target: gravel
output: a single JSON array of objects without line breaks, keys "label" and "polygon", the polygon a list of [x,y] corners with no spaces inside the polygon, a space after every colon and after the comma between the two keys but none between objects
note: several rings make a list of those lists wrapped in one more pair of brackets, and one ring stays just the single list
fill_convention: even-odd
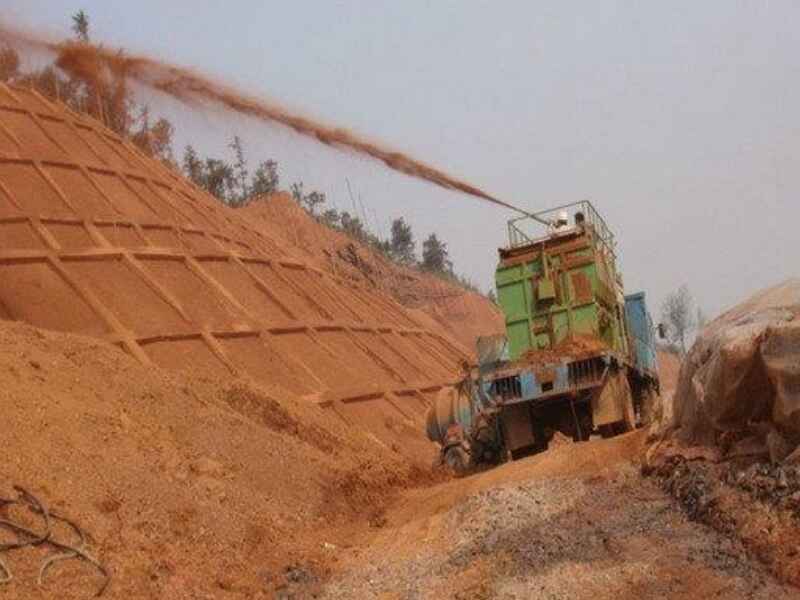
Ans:
[{"label": "gravel", "polygon": [[554,599],[642,597],[655,598],[796,598],[797,590],[779,585],[759,564],[750,560],[741,545],[689,519],[653,481],[642,478],[633,466],[624,466],[615,472],[591,477],[555,478],[496,487],[473,494],[436,517],[435,540],[400,540],[417,550],[402,556],[378,546],[365,551],[348,571],[328,583],[316,597],[330,599],[371,598],[412,600],[433,598],[480,599],[550,598]]}]

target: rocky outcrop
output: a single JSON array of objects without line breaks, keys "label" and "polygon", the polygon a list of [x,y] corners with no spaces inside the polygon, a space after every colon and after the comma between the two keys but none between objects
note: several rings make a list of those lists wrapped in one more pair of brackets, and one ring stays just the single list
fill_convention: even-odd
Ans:
[{"label": "rocky outcrop", "polygon": [[661,434],[684,444],[717,446],[724,456],[768,455],[773,461],[781,461],[792,453],[800,441],[800,279],[793,279],[761,292],[715,319],[700,334],[683,362],[675,394],[665,399],[664,419],[659,425]]}]

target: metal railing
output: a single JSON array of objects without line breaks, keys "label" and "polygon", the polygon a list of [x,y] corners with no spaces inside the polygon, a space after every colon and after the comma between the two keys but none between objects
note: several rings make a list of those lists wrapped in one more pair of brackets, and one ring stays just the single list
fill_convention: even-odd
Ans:
[{"label": "metal railing", "polygon": [[590,201],[586,200],[551,208],[537,213],[532,213],[535,218],[524,216],[515,218],[508,221],[508,229],[509,249],[545,240],[554,232],[540,221],[555,223],[559,212],[566,211],[569,225],[575,225],[575,215],[580,212],[583,216],[585,226],[590,226],[594,231],[597,238],[613,256],[615,256],[616,243],[613,234],[603,218],[594,207]]}]

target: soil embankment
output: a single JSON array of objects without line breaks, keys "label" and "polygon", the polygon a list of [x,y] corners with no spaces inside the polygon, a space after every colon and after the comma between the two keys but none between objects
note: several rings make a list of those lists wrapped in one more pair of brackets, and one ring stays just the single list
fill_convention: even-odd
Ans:
[{"label": "soil embankment", "polygon": [[505,325],[501,311],[485,297],[434,275],[394,263],[373,248],[341,232],[331,229],[316,221],[287,194],[282,193],[254,201],[242,210],[248,220],[273,238],[281,240],[281,247],[299,260],[306,261],[334,275],[386,293],[403,306],[421,323],[456,340],[468,351],[474,354],[476,337],[503,334]]},{"label": "soil embankment", "polygon": [[[325,576],[331,556],[323,543],[339,544],[353,524],[379,518],[389,498],[400,488],[429,481],[432,473],[388,448],[363,430],[343,424],[339,417],[250,380],[209,374],[200,369],[178,373],[145,367],[119,349],[91,338],[46,332],[24,325],[0,321],[0,411],[3,415],[3,444],[6,456],[0,469],[0,496],[12,497],[11,485],[20,485],[89,532],[91,549],[109,569],[113,577],[105,598],[180,598],[217,597],[233,591],[236,597],[272,597],[272,589],[286,582],[287,569],[296,562],[311,566],[318,576]],[[0,555],[15,577],[0,592],[4,598],[50,598],[87,598],[101,580],[87,564],[72,560],[51,568],[44,586],[36,586],[37,571],[48,554],[45,549],[27,548]],[[1,530],[2,542],[10,541],[9,531]]]},{"label": "soil embankment", "polygon": [[241,212],[226,207],[92,119],[82,117],[26,88],[0,86],[0,317],[47,329],[89,335],[118,345],[142,363],[174,370],[199,369],[212,376],[249,376],[285,394],[333,412],[346,423],[357,423],[386,445],[410,457],[430,448],[420,425],[430,394],[457,380],[466,351],[446,333],[420,322],[383,289],[337,276],[295,256],[274,227],[255,225]]}]

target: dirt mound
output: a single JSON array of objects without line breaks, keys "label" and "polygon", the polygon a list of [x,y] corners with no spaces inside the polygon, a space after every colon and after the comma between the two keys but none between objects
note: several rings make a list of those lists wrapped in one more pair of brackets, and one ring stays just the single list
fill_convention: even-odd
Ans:
[{"label": "dirt mound", "polygon": [[287,194],[283,193],[254,201],[242,210],[250,223],[255,223],[272,237],[281,240],[283,248],[297,259],[306,261],[335,276],[390,296],[405,307],[420,324],[458,340],[467,351],[474,353],[476,338],[505,332],[503,316],[499,309],[483,296],[424,272],[399,265],[389,260],[379,252],[345,234],[318,223]]},{"label": "dirt mound", "polygon": [[275,232],[282,227],[255,227],[246,214],[227,208],[156,161],[144,157],[132,145],[90,119],[78,115],[30,90],[0,85],[0,319],[24,321],[43,328],[92,335],[118,345],[143,363],[178,369],[195,368],[214,376],[247,375],[293,395],[336,411],[344,421],[361,423],[384,441],[403,450],[419,441],[386,426],[386,421],[421,423],[427,393],[455,380],[464,351],[448,337],[425,327],[382,290],[327,273],[284,249],[285,241]]},{"label": "dirt mound", "polygon": [[[332,556],[321,543],[340,544],[338,528],[352,519],[362,520],[378,513],[395,489],[425,480],[425,472],[363,430],[343,423],[335,414],[250,380],[222,377],[198,369],[182,374],[145,366],[108,343],[72,335],[47,332],[26,325],[0,322],[0,411],[3,415],[5,460],[0,468],[0,496],[10,497],[12,484],[22,485],[47,502],[51,508],[75,520],[90,533],[93,550],[113,572],[109,598],[214,597],[227,589],[252,598],[284,580],[287,565],[299,560],[323,573]],[[45,588],[36,588],[36,571],[46,554],[34,548],[0,556],[16,577],[2,592],[10,597],[51,597],[57,588],[61,598],[89,598],[99,580],[93,570],[76,561],[51,568]],[[419,460],[430,464],[431,454]]]}]

